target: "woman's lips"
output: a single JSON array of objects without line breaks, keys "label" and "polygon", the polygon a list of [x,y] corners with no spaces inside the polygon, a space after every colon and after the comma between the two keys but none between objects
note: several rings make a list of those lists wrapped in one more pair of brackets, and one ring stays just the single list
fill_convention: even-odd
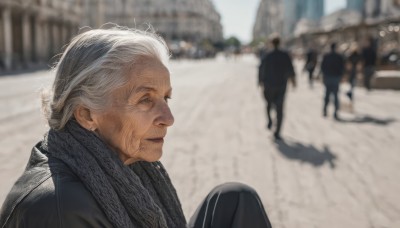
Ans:
[{"label": "woman's lips", "polygon": [[164,141],[164,139],[162,138],[155,138],[151,139],[146,139],[149,141],[156,143],[163,143]]}]

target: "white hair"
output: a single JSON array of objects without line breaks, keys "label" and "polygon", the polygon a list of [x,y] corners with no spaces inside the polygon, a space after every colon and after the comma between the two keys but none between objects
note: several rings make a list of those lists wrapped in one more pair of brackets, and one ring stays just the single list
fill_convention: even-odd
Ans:
[{"label": "white hair", "polygon": [[96,29],[85,32],[74,37],[69,45],[68,45],[56,67],[56,75],[53,86],[50,92],[44,92],[42,95],[42,108],[49,125],[52,129],[59,130],[63,129],[66,123],[73,117],[73,112],[79,104],[93,110],[100,110],[104,109],[109,100],[111,92],[125,84],[127,80],[127,71],[135,68],[135,61],[142,57],[149,57],[157,59],[166,66],[169,59],[169,52],[165,41],[159,36],[152,32],[128,29],[119,27],[114,27],[110,29]]}]

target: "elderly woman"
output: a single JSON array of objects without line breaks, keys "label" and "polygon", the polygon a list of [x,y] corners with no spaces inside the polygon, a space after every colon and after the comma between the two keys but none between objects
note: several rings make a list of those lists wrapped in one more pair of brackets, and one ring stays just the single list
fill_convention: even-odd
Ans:
[{"label": "elderly woman", "polygon": [[173,124],[174,120],[168,105],[172,90],[167,65],[169,54],[164,41],[155,34],[118,28],[113,28],[108,30],[101,29],[88,31],[75,37],[65,51],[58,64],[54,83],[51,93],[43,98],[43,104],[50,129],[42,141],[33,148],[31,156],[25,171],[13,187],[2,207],[0,218],[0,227],[144,227],[148,228],[167,227],[176,228],[189,227],[271,227],[258,196],[251,188],[241,184],[231,183],[216,187],[208,196],[192,218],[189,224],[186,223],[177,194],[165,169],[159,161],[167,128]]}]

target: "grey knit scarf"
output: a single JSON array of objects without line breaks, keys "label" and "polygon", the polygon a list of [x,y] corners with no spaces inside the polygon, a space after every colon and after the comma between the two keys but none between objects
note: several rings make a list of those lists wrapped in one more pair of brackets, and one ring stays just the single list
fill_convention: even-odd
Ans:
[{"label": "grey knit scarf", "polygon": [[50,130],[44,139],[44,144],[50,155],[59,159],[68,165],[71,169],[81,180],[97,201],[109,220],[115,227],[122,228],[134,227],[153,228],[166,228],[164,227],[177,228],[186,227],[186,223],[177,194],[166,171],[160,162],[137,162],[129,166],[124,165],[115,152],[111,151],[103,141],[93,133],[83,128],[76,121],[72,120],[67,123],[64,129],[60,131]]}]

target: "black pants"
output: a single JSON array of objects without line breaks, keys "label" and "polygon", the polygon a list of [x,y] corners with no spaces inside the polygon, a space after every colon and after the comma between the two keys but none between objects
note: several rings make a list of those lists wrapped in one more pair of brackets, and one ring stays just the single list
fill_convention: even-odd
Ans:
[{"label": "black pants", "polygon": [[227,183],[215,187],[208,195],[193,215],[189,222],[189,227],[192,228],[259,228],[270,228],[272,227],[265,211],[263,205],[254,189],[246,185],[238,183]]},{"label": "black pants", "polygon": [[309,83],[311,87],[313,84],[313,78],[314,68],[309,69],[307,70],[309,75]]},{"label": "black pants", "polygon": [[330,100],[330,96],[333,95],[334,99],[334,103],[335,109],[334,113],[336,117],[337,113],[337,112],[339,108],[339,99],[338,94],[341,77],[337,76],[326,76],[325,74],[324,78],[324,82],[326,90],[325,89],[324,106],[324,114],[326,114],[327,108],[328,105]]},{"label": "black pants", "polygon": [[374,75],[375,71],[375,67],[373,66],[367,66],[366,68],[365,66],[364,73],[364,84],[367,90],[371,90],[371,80]]},{"label": "black pants", "polygon": [[271,117],[271,111],[272,105],[274,105],[277,113],[277,124],[275,132],[276,136],[280,134],[283,118],[283,109],[284,101],[286,90],[286,86],[284,87],[264,87],[264,96],[266,100],[267,104],[267,114],[268,120],[271,124],[272,120]]}]

